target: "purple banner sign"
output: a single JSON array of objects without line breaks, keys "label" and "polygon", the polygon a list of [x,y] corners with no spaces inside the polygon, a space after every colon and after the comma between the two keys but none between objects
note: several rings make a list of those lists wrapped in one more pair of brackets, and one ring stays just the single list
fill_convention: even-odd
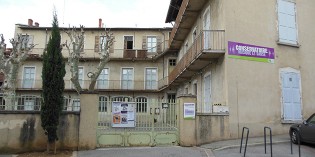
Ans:
[{"label": "purple banner sign", "polygon": [[274,50],[275,49],[266,47],[251,45],[247,44],[228,41],[228,50],[229,58],[234,58],[239,59],[256,61],[263,62],[274,63],[275,56],[274,51]]}]

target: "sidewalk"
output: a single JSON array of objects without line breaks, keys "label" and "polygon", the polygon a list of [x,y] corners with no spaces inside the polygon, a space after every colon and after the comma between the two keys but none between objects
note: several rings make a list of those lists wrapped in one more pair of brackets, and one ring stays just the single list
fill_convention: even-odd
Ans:
[{"label": "sidewalk", "polygon": [[[240,145],[241,139],[233,139],[235,140],[230,140],[220,141],[202,145],[200,147],[202,148],[214,150],[220,150],[224,149],[240,147]],[[290,137],[288,134],[285,134],[281,135],[276,135],[272,136],[272,140],[273,144],[290,142]],[[264,138],[263,136],[261,137],[249,137],[247,146],[264,145]],[[266,137],[267,143],[269,143],[270,136],[269,138],[269,136]],[[244,136],[243,145],[244,143],[245,145],[246,139]]]},{"label": "sidewalk", "polygon": [[[200,148],[206,150],[211,151],[213,157],[238,157],[243,156],[245,149],[245,143],[246,139],[244,138],[243,144],[242,153],[240,153],[240,145],[241,139],[229,140],[215,142],[207,144],[201,145]],[[274,157],[299,157],[298,150],[298,145],[292,144],[293,154],[291,154],[291,146],[290,137],[287,133],[283,135],[278,135],[272,136],[272,153]],[[270,157],[271,155],[270,143],[269,142],[270,137],[268,135],[266,138],[267,141],[266,154],[264,148],[264,136],[260,137],[254,137],[248,138],[247,148],[246,153],[246,157]],[[306,157],[315,157],[315,146],[311,145],[301,145],[301,156]]]}]

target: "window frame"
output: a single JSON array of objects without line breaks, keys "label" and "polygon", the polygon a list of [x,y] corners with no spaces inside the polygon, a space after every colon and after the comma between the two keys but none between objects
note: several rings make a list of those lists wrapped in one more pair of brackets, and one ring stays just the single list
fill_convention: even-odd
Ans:
[{"label": "window frame", "polygon": [[[121,89],[124,89],[125,89],[125,88],[123,88],[123,82],[126,81],[127,81],[127,85],[128,87],[126,89],[129,90],[134,89],[134,82],[135,78],[134,80],[135,75],[134,72],[134,68],[132,67],[122,67],[121,69],[121,73],[120,75],[121,79],[120,83]],[[125,80],[123,79],[124,77],[123,78],[124,73],[123,75],[124,71],[122,70],[128,70],[126,69],[130,69],[132,70],[132,74],[131,78],[133,79],[129,80]],[[131,81],[131,86],[130,88],[129,85],[128,81]]]},{"label": "window frame", "polygon": [[[36,77],[36,66],[23,66],[23,70],[22,83],[21,81],[22,85],[22,88],[34,88]],[[30,85],[26,85],[25,79],[26,80],[25,76],[26,74],[25,75],[26,69],[26,68],[30,68],[34,69],[34,75],[33,73],[34,77],[31,79],[28,80],[32,81]]]},{"label": "window frame", "polygon": [[[158,85],[157,86],[158,76],[158,68],[156,67],[146,67],[145,70],[145,74],[144,78],[145,76],[144,81],[145,79],[144,85],[146,90],[156,90]],[[156,71],[155,75],[156,73],[155,77],[157,78],[154,80],[150,79],[149,81],[148,79],[147,74],[148,70],[151,70],[151,74],[152,74],[152,70],[155,70]],[[147,84],[148,80],[150,83],[151,81],[150,86],[147,86]],[[155,86],[151,85],[154,84],[151,82],[155,82]],[[152,78],[152,75],[149,76]]]},{"label": "window frame", "polygon": [[[109,87],[109,74],[110,76],[109,72],[110,74],[109,70],[110,72],[109,68],[104,68],[101,72],[98,78],[97,79],[97,89],[108,89]],[[100,76],[103,76],[101,75],[104,69],[105,70],[106,69],[107,71],[107,80],[105,79],[100,79]],[[105,84],[101,84],[105,87],[100,87],[99,81],[103,81],[104,83]],[[103,75],[106,76],[106,74]]]},{"label": "window frame", "polygon": [[[157,40],[157,36],[156,36],[151,35],[147,36],[147,52],[150,53],[156,53],[157,51],[157,44],[158,46],[157,42],[158,44]],[[153,38],[151,39],[155,38],[155,45],[154,47],[154,42],[149,42],[149,38]]]}]

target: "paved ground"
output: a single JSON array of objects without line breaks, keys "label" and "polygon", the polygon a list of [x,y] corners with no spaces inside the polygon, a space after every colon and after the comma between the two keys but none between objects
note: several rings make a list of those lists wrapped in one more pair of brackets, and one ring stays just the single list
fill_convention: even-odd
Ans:
[{"label": "paved ground", "polygon": [[214,157],[211,151],[197,147],[186,147],[172,146],[170,147],[144,147],[122,148],[106,148],[88,151],[81,151],[77,152],[76,156],[79,157]]},{"label": "paved ground", "polygon": [[[181,147],[177,146],[165,147],[139,147],[117,148],[105,148],[87,151],[83,151],[73,152],[73,157],[239,157],[243,156],[244,148],[242,151],[242,155],[239,151],[240,139],[230,140],[214,142],[209,144],[205,144],[198,147]],[[291,149],[290,144],[289,135],[277,135],[273,137],[273,157],[298,157],[298,146],[293,144],[293,154],[291,154]],[[254,138],[248,138],[248,145],[246,153],[246,157],[267,157],[271,156],[270,153],[270,146],[271,145],[267,144],[267,154],[264,153],[264,137],[258,137]],[[315,145],[301,145],[301,157],[315,157]],[[8,157],[12,155],[0,155],[0,157]]]}]

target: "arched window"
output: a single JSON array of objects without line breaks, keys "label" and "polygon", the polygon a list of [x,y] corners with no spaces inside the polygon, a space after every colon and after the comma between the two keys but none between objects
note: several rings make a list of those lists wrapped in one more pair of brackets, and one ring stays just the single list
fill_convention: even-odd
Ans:
[{"label": "arched window", "polygon": [[143,113],[147,112],[147,98],[145,97],[137,97],[136,100],[136,106],[137,104],[136,112],[139,112]]},{"label": "arched window", "polygon": [[107,112],[108,108],[108,105],[107,107],[108,103],[108,98],[105,96],[99,96],[99,112]]}]

